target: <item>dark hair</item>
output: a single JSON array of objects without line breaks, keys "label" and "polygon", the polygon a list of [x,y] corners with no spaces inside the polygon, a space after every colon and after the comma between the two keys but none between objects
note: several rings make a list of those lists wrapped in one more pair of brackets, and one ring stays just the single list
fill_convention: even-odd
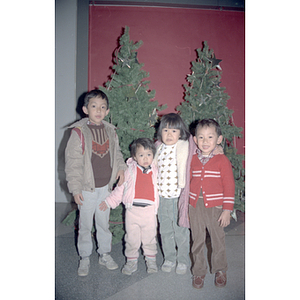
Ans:
[{"label": "dark hair", "polygon": [[201,119],[203,120],[199,121],[196,127],[195,131],[195,135],[197,135],[197,132],[199,128],[208,127],[215,127],[217,135],[219,136],[222,135],[221,129],[219,123],[213,119]]},{"label": "dark hair", "polygon": [[89,107],[88,106],[90,99],[95,98],[103,98],[101,99],[106,100],[107,105],[107,109],[109,109],[109,103],[108,98],[106,94],[100,90],[96,89],[93,89],[95,90],[92,90],[85,95],[84,102],[84,106],[87,107]]},{"label": "dark hair", "polygon": [[187,140],[188,140],[190,134],[186,126],[181,117],[177,114],[173,113],[169,113],[169,114],[163,116],[160,123],[157,134],[157,138],[160,140],[162,140],[162,130],[165,128],[179,129],[180,131],[180,138],[178,139]]},{"label": "dark hair", "polygon": [[130,149],[131,157],[135,157],[136,156],[137,148],[138,148],[143,145],[144,149],[148,149],[152,150],[153,154],[153,156],[155,156],[156,150],[155,144],[154,143],[151,139],[147,138],[138,138],[131,144]]}]

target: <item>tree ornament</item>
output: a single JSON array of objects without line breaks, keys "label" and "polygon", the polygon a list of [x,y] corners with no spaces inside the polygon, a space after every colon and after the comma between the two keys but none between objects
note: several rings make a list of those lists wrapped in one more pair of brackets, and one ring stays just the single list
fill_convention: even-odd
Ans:
[{"label": "tree ornament", "polygon": [[220,59],[216,59],[214,54],[213,58],[210,59],[212,60],[210,60],[212,64],[212,68],[214,68],[215,65],[217,69],[218,67],[221,71],[222,70],[219,64],[222,60]]},{"label": "tree ornament", "polygon": [[157,122],[158,117],[156,109],[154,108],[151,114],[149,114],[149,125],[150,127],[154,127]]}]

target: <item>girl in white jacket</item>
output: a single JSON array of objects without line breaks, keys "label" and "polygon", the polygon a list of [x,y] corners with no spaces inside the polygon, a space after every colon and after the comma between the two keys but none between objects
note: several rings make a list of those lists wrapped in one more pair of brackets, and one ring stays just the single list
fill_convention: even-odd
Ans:
[{"label": "girl in white jacket", "polygon": [[159,203],[159,199],[157,185],[157,168],[153,161],[156,150],[154,143],[149,138],[139,138],[132,143],[131,148],[131,157],[127,162],[128,168],[125,172],[125,181],[121,186],[117,186],[111,194],[99,206],[99,210],[105,210],[110,207],[114,209],[122,202],[125,206],[126,210],[125,217],[125,254],[127,261],[121,272],[129,276],[137,270],[137,266],[139,254],[139,249],[142,243],[142,246],[146,261],[148,274],[157,272],[156,258],[157,250],[157,244],[156,240],[157,230],[157,214]]},{"label": "girl in white jacket", "polygon": [[169,272],[176,267],[176,274],[185,274],[190,263],[189,256],[190,241],[189,238],[190,233],[188,228],[178,226],[178,202],[181,191],[186,186],[186,175],[187,161],[189,150],[189,138],[190,134],[186,126],[180,116],[174,113],[170,113],[162,117],[157,136],[160,143],[157,149],[155,160],[158,166],[158,186],[160,201],[160,206],[158,212],[158,216],[160,232],[164,257],[164,262],[161,269],[165,272]]}]

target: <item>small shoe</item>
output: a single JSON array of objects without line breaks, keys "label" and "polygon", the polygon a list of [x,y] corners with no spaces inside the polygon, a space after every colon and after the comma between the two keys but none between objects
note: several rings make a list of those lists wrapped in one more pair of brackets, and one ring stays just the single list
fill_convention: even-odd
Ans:
[{"label": "small shoe", "polygon": [[78,276],[87,276],[89,272],[90,262],[90,260],[88,256],[87,258],[81,259],[79,263],[78,272]]},{"label": "small shoe", "polygon": [[227,282],[227,279],[226,272],[218,271],[217,273],[216,271],[215,278],[215,286],[218,287],[225,287]]},{"label": "small shoe", "polygon": [[199,289],[203,288],[204,284],[205,275],[201,276],[193,276],[193,280],[192,285],[194,288]]},{"label": "small shoe", "polygon": [[122,269],[122,273],[127,275],[131,275],[133,272],[137,271],[137,264],[138,264],[137,260],[130,260],[129,262],[128,260]]},{"label": "small shoe", "polygon": [[175,268],[176,264],[175,262],[167,261],[165,261],[161,268],[162,271],[165,272],[171,272],[171,270]]},{"label": "small shoe", "polygon": [[146,260],[147,269],[147,273],[151,274],[152,273],[156,273],[158,272],[158,268],[156,262],[156,260],[152,260],[148,259],[150,260]]},{"label": "small shoe", "polygon": [[187,269],[187,265],[182,263],[178,263],[176,269],[176,273],[180,275],[182,275],[186,274]]},{"label": "small shoe", "polygon": [[99,264],[101,265],[105,265],[107,269],[112,270],[114,270],[118,268],[118,266],[113,259],[109,254],[104,254],[101,256],[99,256]]}]

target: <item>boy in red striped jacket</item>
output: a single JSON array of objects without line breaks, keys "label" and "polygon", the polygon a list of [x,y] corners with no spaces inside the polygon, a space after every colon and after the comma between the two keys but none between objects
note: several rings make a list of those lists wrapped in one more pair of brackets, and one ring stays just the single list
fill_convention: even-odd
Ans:
[{"label": "boy in red striped jacket", "polygon": [[212,246],[211,272],[215,274],[215,285],[218,287],[225,287],[227,280],[226,274],[227,268],[227,263],[225,247],[225,237],[224,228],[230,224],[230,213],[233,209],[234,205],[235,185],[231,164],[228,158],[224,154],[213,156],[213,151],[217,145],[221,143],[223,138],[219,124],[214,119],[203,119],[197,125],[195,133],[194,140],[198,147],[197,152],[192,158],[190,172],[189,214],[193,245],[191,250],[193,261],[192,271],[193,277],[193,287],[199,289],[203,287],[204,283],[204,279],[207,272],[207,265],[204,253],[206,234],[206,228],[210,234]]}]

